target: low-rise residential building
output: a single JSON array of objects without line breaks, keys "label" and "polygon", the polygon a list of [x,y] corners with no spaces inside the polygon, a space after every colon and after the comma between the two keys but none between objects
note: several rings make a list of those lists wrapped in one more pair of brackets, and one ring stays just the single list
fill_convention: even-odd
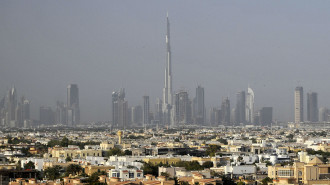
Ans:
[{"label": "low-rise residential building", "polygon": [[278,164],[274,166],[269,166],[268,169],[268,177],[269,177],[273,179],[273,183],[269,184],[272,185],[295,184],[304,184],[308,185],[317,184],[330,184],[330,164],[323,164],[323,162],[317,157],[316,157],[308,163],[299,162],[295,162],[292,166],[282,166]]},{"label": "low-rise residential building", "polygon": [[119,178],[124,181],[129,180],[138,179],[142,179],[143,177],[143,170],[133,169],[123,168],[125,169],[111,169],[109,172],[108,176],[110,177],[114,177]]},{"label": "low-rise residential building", "polygon": [[84,149],[82,150],[77,148],[61,147],[52,147],[54,148],[50,148],[48,152],[50,153],[52,157],[59,158],[64,158],[68,157],[75,158],[85,158],[88,156],[94,156],[101,157],[102,155],[102,150]]}]

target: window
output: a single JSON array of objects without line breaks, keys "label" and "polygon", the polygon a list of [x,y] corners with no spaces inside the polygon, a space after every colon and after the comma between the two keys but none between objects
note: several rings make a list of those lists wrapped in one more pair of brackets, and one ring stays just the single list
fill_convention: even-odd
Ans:
[{"label": "window", "polygon": [[278,172],[278,176],[293,176],[294,174],[293,170],[279,170]]},{"label": "window", "polygon": [[140,177],[141,175],[141,173],[137,173],[137,177]]},{"label": "window", "polygon": [[134,178],[134,173],[130,172],[129,174],[129,178]]},{"label": "window", "polygon": [[112,173],[112,177],[116,177],[116,173]]}]

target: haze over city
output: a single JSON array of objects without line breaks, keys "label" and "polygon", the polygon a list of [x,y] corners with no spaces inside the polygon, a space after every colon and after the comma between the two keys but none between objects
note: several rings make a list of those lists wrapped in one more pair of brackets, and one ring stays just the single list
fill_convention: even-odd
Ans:
[{"label": "haze over city", "polygon": [[66,102],[66,88],[69,83],[78,84],[81,114],[81,121],[100,121],[111,120],[111,93],[124,87],[129,106],[142,105],[142,96],[150,95],[150,109],[153,110],[156,98],[162,98],[162,89],[164,85],[164,73],[166,58],[166,15],[168,11],[171,27],[171,37],[173,92],[183,89],[188,91],[190,98],[195,97],[195,88],[200,84],[205,90],[205,100],[206,110],[212,107],[220,107],[222,98],[229,96],[233,108],[236,101],[236,92],[248,89],[248,84],[255,92],[255,106],[259,108],[269,106],[274,108],[274,119],[284,121],[294,121],[294,90],[296,86],[304,86],[304,93],[313,91],[318,93],[319,107],[330,107],[330,99],[326,97],[330,92],[329,78],[330,42],[330,27],[328,23],[330,16],[328,9],[330,2],[326,1],[240,1],[166,1],[11,1],[0,1],[0,97],[4,96],[12,86],[16,86],[19,96],[23,95],[31,101],[31,117],[37,119],[40,105],[55,107],[57,99]]}]

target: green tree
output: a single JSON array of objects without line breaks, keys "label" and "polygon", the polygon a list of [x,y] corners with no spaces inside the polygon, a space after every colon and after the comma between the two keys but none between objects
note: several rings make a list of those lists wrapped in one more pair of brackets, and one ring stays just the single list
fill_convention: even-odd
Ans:
[{"label": "green tree", "polygon": [[144,163],[142,167],[142,169],[145,175],[146,174],[151,174],[155,176],[158,176],[158,165],[155,165],[149,162],[148,163]]},{"label": "green tree", "polygon": [[132,151],[129,150],[125,150],[124,153],[124,155],[130,155],[131,156],[132,155]]},{"label": "green tree", "polygon": [[79,165],[75,164],[71,164],[66,168],[66,172],[69,174],[75,175],[80,173],[82,171],[82,167]]},{"label": "green tree", "polygon": [[35,169],[35,164],[31,161],[27,162],[29,163],[24,164],[24,168],[25,170],[28,169]]},{"label": "green tree", "polygon": [[30,157],[33,155],[30,153],[28,148],[23,147],[21,150],[21,152],[25,154],[25,156]]},{"label": "green tree", "polygon": [[238,185],[246,185],[244,184],[246,183],[241,181],[236,184]]},{"label": "green tree", "polygon": [[220,178],[222,178],[223,184],[224,185],[236,185],[236,183],[230,178],[224,175]]},{"label": "green tree", "polygon": [[219,172],[215,172],[214,170],[211,170],[210,173],[212,177],[220,177],[221,176]]},{"label": "green tree", "polygon": [[190,184],[186,181],[182,181],[181,180],[180,185],[188,185]]},{"label": "green tree", "polygon": [[123,153],[122,150],[119,148],[115,147],[111,149],[107,152],[107,156],[112,156],[116,155],[119,156],[123,156],[124,155],[124,151]]},{"label": "green tree", "polygon": [[273,182],[273,180],[271,178],[267,177],[265,178],[261,181],[262,185],[267,185],[269,183]]},{"label": "green tree", "polygon": [[165,172],[161,172],[161,176],[163,176],[167,178],[170,176],[169,174]]},{"label": "green tree", "polygon": [[68,147],[69,143],[69,139],[65,137],[64,136],[60,143],[60,146],[64,147]]},{"label": "green tree", "polygon": [[174,165],[174,166],[179,167],[183,167],[187,170],[189,171],[198,170],[203,170],[204,168],[196,161],[180,161],[175,164]]},{"label": "green tree", "polygon": [[202,166],[205,168],[209,168],[213,167],[213,162],[211,161],[208,161],[204,162]]},{"label": "green tree", "polygon": [[88,178],[87,182],[88,180],[88,184],[93,185],[100,185],[99,178],[100,175],[104,175],[104,173],[99,172],[95,172]]},{"label": "green tree", "polygon": [[211,157],[216,155],[216,152],[219,152],[221,148],[221,146],[217,145],[209,145],[207,149],[206,150],[206,154],[210,156],[211,156]]},{"label": "green tree", "polygon": [[73,159],[69,156],[67,156],[65,160],[67,162],[73,161],[71,160]]},{"label": "green tree", "polygon": [[60,173],[61,167],[57,165],[56,166],[47,168],[44,172],[47,179],[52,180],[58,179],[60,177]]},{"label": "green tree", "polygon": [[21,167],[21,161],[19,160],[16,165],[16,169],[19,170],[23,169]]},{"label": "green tree", "polygon": [[272,166],[272,163],[269,161],[265,161],[267,167],[270,166]]},{"label": "green tree", "polygon": [[61,145],[61,142],[58,140],[50,140],[47,145],[49,147],[53,147],[57,145]]},{"label": "green tree", "polygon": [[217,141],[226,145],[228,144],[228,141],[225,139],[221,138],[217,140]]}]

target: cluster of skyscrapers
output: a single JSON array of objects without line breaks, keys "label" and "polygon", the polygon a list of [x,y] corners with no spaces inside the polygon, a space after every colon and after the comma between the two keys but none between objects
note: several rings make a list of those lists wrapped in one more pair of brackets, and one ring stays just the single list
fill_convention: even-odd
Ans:
[{"label": "cluster of skyscrapers", "polygon": [[[245,91],[239,91],[236,95],[236,104],[231,108],[230,101],[228,97],[223,98],[220,107],[214,107],[210,109],[208,120],[206,116],[204,88],[198,84],[196,90],[195,97],[191,99],[187,90],[180,90],[174,93],[172,89],[172,82],[173,78],[172,73],[171,53],[170,40],[170,22],[167,14],[166,51],[166,60],[164,85],[162,99],[157,99],[155,105],[154,114],[151,109],[149,96],[146,95],[142,97],[142,106],[140,105],[129,107],[128,102],[125,97],[125,89],[121,89],[112,93],[112,126],[120,128],[125,128],[132,127],[167,126],[171,127],[189,124],[215,126],[221,125],[228,126],[232,126],[250,124],[265,126],[271,125],[273,121],[273,107],[263,107],[256,111],[254,91],[250,87]],[[40,115],[39,124],[48,125],[59,124],[74,127],[80,123],[79,92],[77,84],[70,84],[67,88],[67,99],[66,103],[58,101],[54,112],[51,107],[43,106],[40,107]],[[8,127],[27,127],[33,125],[30,116],[30,101],[22,97],[18,100],[15,86],[8,91],[6,96],[1,99],[0,104],[0,125]],[[326,122],[330,121],[330,111],[326,108],[318,108],[318,95],[315,91],[307,94],[307,122]],[[295,88],[294,97],[294,123],[300,123],[304,122],[304,98],[303,87],[300,86]]]},{"label": "cluster of skyscrapers", "polygon": [[28,100],[23,96],[19,99],[18,100],[17,92],[15,86],[8,91],[8,92],[6,96],[1,99],[0,104],[0,117],[1,125],[7,127],[26,127],[30,125],[31,124],[30,115],[30,101]]},{"label": "cluster of skyscrapers", "polygon": [[176,126],[188,124],[207,125],[215,126],[220,125],[235,125],[251,123],[252,124],[270,125],[272,122],[272,107],[263,107],[257,112],[254,111],[254,91],[249,87],[247,93],[243,91],[237,93],[237,100],[235,108],[231,109],[229,97],[224,98],[221,104],[221,108],[211,108],[209,120],[206,119],[205,99],[204,94],[204,88],[199,85],[196,89],[196,93],[195,98],[191,99],[189,97],[188,91],[183,90],[173,93],[172,86],[172,67],[171,58],[170,35],[170,22],[167,14],[166,50],[166,55],[165,76],[162,100],[158,99],[156,101],[154,115],[150,109],[150,105],[149,96],[143,96],[143,106],[138,106],[128,107],[127,102],[125,99],[125,93],[124,89],[112,93],[112,125],[118,127],[125,128],[131,126],[141,126],[145,127],[151,125]]},{"label": "cluster of skyscrapers", "polygon": [[304,96],[303,87],[299,86],[295,88],[294,97],[294,123],[311,122],[326,122],[330,121],[330,113],[328,109],[324,107],[319,108],[318,105],[318,94],[315,92],[311,92],[307,93],[307,118],[305,122],[304,117]]},{"label": "cluster of skyscrapers", "polygon": [[174,94],[172,90],[172,74],[170,40],[170,24],[168,16],[167,17],[166,50],[167,48],[166,57],[165,77],[162,100],[157,99],[155,109],[155,114],[152,113],[150,109],[150,103],[149,96],[143,96],[143,106],[136,106],[128,108],[127,105],[127,101],[123,98],[126,96],[119,96],[125,94],[123,90],[113,92],[112,97],[112,121],[114,126],[126,128],[129,125],[141,126],[145,127],[151,125],[155,125],[172,126],[176,125],[196,123],[204,125],[205,121],[204,87],[198,86],[196,90],[196,96],[193,100],[189,99],[188,92],[184,90],[182,90]]},{"label": "cluster of skyscrapers", "polygon": [[229,97],[223,98],[220,109],[215,107],[210,109],[210,125],[214,126],[223,125],[228,126],[232,126],[244,124],[251,124],[265,126],[270,126],[273,121],[273,107],[263,107],[257,111],[255,111],[254,92],[249,86],[247,93],[245,91],[241,91],[237,92],[236,97],[236,102],[235,107],[231,109]]},{"label": "cluster of skyscrapers", "polygon": [[77,126],[80,122],[80,118],[79,97],[79,90],[77,84],[71,84],[67,86],[67,102],[66,104],[62,102],[58,101],[56,106],[56,110],[54,112],[51,107],[45,106],[41,106],[40,109],[39,114],[40,118],[39,120],[39,124],[46,125],[54,125],[52,124],[66,125],[72,127]]}]

